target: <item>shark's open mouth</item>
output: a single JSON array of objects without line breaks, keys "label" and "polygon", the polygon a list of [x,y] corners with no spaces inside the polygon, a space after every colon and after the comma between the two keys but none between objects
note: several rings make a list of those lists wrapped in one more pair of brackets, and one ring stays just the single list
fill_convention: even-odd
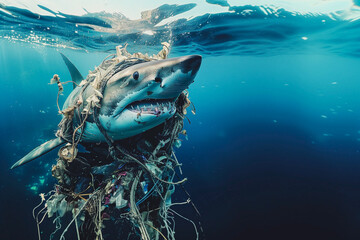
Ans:
[{"label": "shark's open mouth", "polygon": [[147,99],[145,100],[137,101],[130,104],[125,108],[133,112],[143,114],[147,114],[160,115],[161,113],[170,112],[175,112],[176,108],[175,103],[173,99]]}]

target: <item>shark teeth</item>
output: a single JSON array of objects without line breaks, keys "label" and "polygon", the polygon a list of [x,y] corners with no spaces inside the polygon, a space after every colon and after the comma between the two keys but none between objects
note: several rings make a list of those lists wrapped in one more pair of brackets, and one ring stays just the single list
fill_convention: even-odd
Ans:
[{"label": "shark teeth", "polygon": [[127,109],[133,112],[138,113],[151,114],[155,115],[159,115],[163,113],[169,112],[173,112],[176,110],[175,103],[173,102],[166,102],[162,101],[160,102],[155,102],[151,103],[141,102],[133,104],[127,107]]}]

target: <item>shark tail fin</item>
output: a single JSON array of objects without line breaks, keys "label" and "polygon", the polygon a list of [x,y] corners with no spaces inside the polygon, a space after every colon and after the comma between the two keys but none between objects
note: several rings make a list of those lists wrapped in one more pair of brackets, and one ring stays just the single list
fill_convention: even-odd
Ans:
[{"label": "shark tail fin", "polygon": [[60,53],[70,73],[73,82],[73,88],[75,88],[77,83],[79,85],[82,80],[84,79],[79,71],[75,66],[64,54]]},{"label": "shark tail fin", "polygon": [[32,150],[32,151],[15,163],[11,168],[12,169],[13,169],[29,162],[47,153],[57,147],[67,142],[59,137],[54,139],[53,139],[46,142]]}]

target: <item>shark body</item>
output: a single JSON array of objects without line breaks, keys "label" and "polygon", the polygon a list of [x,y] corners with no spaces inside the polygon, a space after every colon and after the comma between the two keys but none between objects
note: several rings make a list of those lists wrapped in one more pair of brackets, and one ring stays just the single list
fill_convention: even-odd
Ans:
[{"label": "shark body", "polygon": [[[137,135],[163,123],[174,115],[176,111],[175,102],[181,93],[193,82],[201,64],[201,56],[197,55],[193,55],[174,58],[150,61],[136,61],[124,63],[120,61],[119,63],[106,66],[107,62],[103,62],[102,71],[97,71],[95,75],[88,74],[87,80],[92,79],[92,84],[82,84],[83,79],[80,73],[72,63],[63,54],[62,56],[71,74],[73,80],[77,85],[66,100],[63,107],[63,111],[76,106],[72,120],[74,125],[80,125],[83,114],[89,114],[84,125],[83,132],[79,131],[81,135],[81,142],[101,142],[105,141],[104,135],[96,124],[92,113],[91,104],[98,108],[98,119],[102,128],[111,139],[116,140],[120,140]],[[20,166],[33,160],[41,156],[59,146],[68,142],[65,138],[60,136],[39,146],[33,150],[13,165],[11,169]],[[98,85],[102,83],[106,77],[106,85],[103,86],[103,92],[99,94]]]}]

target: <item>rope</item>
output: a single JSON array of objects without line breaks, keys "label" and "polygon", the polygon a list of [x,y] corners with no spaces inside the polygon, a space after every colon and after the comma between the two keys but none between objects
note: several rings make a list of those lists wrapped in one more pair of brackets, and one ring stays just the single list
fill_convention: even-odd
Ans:
[{"label": "rope", "polygon": [[[75,219],[75,225],[76,229],[77,239],[80,240],[79,228],[78,227],[77,219]],[[75,212],[76,212],[76,211],[74,208]]]},{"label": "rope", "polygon": [[75,137],[77,132],[81,127],[82,129],[88,117],[89,113],[89,112],[88,110],[81,124],[74,130],[72,138],[72,157],[70,161],[70,162],[76,158],[74,157],[76,157],[74,153],[75,153],[75,146],[76,148],[81,139],[84,131],[84,129],[82,130],[80,135],[78,139],[75,144]]},{"label": "rope", "polygon": [[61,228],[61,223],[60,218],[62,217],[58,216],[54,219],[53,223],[56,223],[56,229],[52,232],[50,236],[50,240],[52,240],[58,230],[59,231]]},{"label": "rope", "polygon": [[145,222],[144,223],[149,226],[155,230],[166,240],[168,239],[163,235],[163,233],[161,231],[149,224]]},{"label": "rope", "polygon": [[149,169],[144,164],[134,157],[130,155],[127,155],[128,158],[129,156],[129,158],[137,163],[142,167],[154,177],[158,180],[164,183],[171,185],[176,185],[184,183],[186,180],[187,182],[187,178],[185,178],[177,182],[172,182],[166,181],[160,178]]},{"label": "rope", "polygon": [[199,238],[199,236],[196,225],[193,221],[181,215],[175,211],[169,208],[169,211],[175,214],[185,220],[191,222],[194,227],[196,234],[196,239],[198,240]]},{"label": "rope", "polygon": [[142,219],[138,208],[137,207],[135,199],[135,194],[139,180],[142,174],[142,171],[140,171],[137,173],[132,185],[130,195],[130,211],[135,219],[136,219],[139,225],[139,229],[143,240],[150,240],[149,234],[148,233],[144,225],[144,221]]},{"label": "rope", "polygon": [[[83,204],[83,205],[75,215],[73,218],[64,230],[62,234],[59,239],[61,240],[65,240],[65,237],[64,236],[68,229],[78,216],[85,207],[89,201],[88,201]],[[99,189],[98,189],[93,193],[91,194],[88,200],[89,200],[95,196],[98,192]]]}]

